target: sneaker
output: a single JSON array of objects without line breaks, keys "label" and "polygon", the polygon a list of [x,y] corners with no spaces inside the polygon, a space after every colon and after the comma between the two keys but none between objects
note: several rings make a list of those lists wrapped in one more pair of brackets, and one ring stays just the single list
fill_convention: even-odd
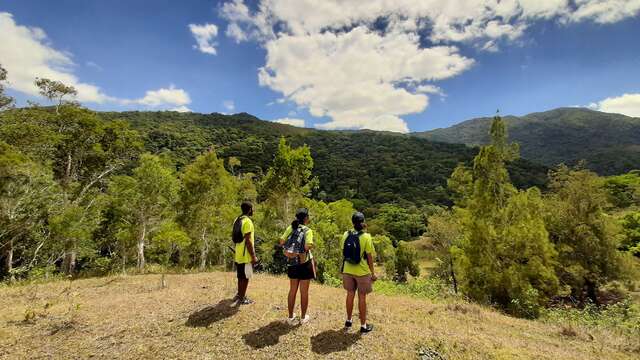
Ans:
[{"label": "sneaker", "polygon": [[254,303],[254,301],[250,299],[245,297],[245,298],[239,301],[239,304],[242,305],[249,305]]},{"label": "sneaker", "polygon": [[360,333],[365,334],[371,332],[373,329],[373,325],[369,324],[364,325],[366,326],[361,326],[360,331]]},{"label": "sneaker", "polygon": [[288,325],[292,326],[296,325],[297,319],[295,316],[294,317],[288,318],[287,319],[287,324],[290,324]]},{"label": "sneaker", "polygon": [[345,323],[345,328],[351,328],[353,322],[351,321],[353,320],[346,320]]},{"label": "sneaker", "polygon": [[304,324],[308,323],[311,319],[309,315],[307,315],[309,314],[305,315],[305,317],[300,320],[300,324]]}]

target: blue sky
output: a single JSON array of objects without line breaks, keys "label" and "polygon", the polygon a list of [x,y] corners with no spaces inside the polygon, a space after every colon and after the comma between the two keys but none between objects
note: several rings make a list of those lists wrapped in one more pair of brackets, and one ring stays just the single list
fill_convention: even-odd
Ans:
[{"label": "blue sky", "polygon": [[[178,2],[165,0],[65,1],[0,0],[0,62],[9,72],[9,91],[22,104],[37,97],[29,79],[36,76],[49,77],[78,86],[80,102],[96,110],[149,110],[186,109],[196,112],[248,112],[261,118],[326,129],[347,128],[367,128],[397,131],[419,131],[448,126],[473,117],[492,115],[498,108],[504,114],[520,115],[565,106],[588,106],[595,109],[640,117],[640,0],[579,0],[568,4],[565,0],[515,1],[508,9],[494,1],[476,0],[490,10],[478,12],[463,5],[474,0],[426,1],[419,6],[403,0],[390,7],[340,4],[330,0],[274,0],[260,5],[239,0]],[[196,32],[189,28],[190,23],[199,29],[203,46],[198,46]]]}]

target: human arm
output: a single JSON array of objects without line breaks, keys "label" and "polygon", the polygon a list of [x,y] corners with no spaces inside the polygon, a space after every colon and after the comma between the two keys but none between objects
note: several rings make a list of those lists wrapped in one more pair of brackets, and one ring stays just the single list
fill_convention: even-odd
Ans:
[{"label": "human arm", "polygon": [[246,246],[251,258],[251,262],[252,264],[256,264],[258,260],[256,256],[253,242],[251,240],[251,233],[247,233],[246,235],[245,233],[244,239]]}]

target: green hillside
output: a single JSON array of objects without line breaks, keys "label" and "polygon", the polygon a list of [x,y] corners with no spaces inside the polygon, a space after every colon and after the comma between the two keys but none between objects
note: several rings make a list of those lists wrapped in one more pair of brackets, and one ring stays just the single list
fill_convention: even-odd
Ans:
[{"label": "green hillside", "polygon": [[[365,206],[391,202],[421,204],[433,203],[450,204],[450,195],[446,189],[446,180],[459,162],[470,162],[477,150],[463,145],[437,142],[406,135],[369,131],[325,131],[298,128],[261,120],[249,114],[241,113],[233,115],[166,112],[111,112],[99,114],[107,120],[124,119],[143,134],[147,150],[156,153],[169,152],[179,168],[213,145],[223,158],[237,157],[242,163],[235,171],[247,173],[263,174],[271,162],[280,137],[284,136],[295,146],[306,144],[310,146],[314,162],[314,176],[318,177],[320,185],[313,196],[331,201],[343,198],[353,199]],[[545,186],[547,168],[527,161],[518,161],[511,168],[512,178],[517,185],[522,187]]]},{"label": "green hillside", "polygon": [[[618,114],[605,113],[581,108],[560,108],[554,110],[530,114],[522,117],[504,116],[508,126],[510,140],[520,143],[521,155],[525,158],[550,167],[562,163],[573,165],[582,160],[586,160],[588,167],[602,175],[608,175],[625,173],[631,170],[640,168],[640,118],[633,118]],[[434,130],[415,134],[423,138],[451,143],[462,143],[473,146],[486,144],[489,139],[488,133],[491,117],[468,120],[448,128]]]}]

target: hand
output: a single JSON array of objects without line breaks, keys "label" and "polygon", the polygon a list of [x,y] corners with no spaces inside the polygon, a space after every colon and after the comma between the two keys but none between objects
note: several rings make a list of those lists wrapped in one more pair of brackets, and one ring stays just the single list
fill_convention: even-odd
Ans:
[{"label": "hand", "polygon": [[257,257],[256,256],[252,256],[251,261],[251,262],[254,266],[258,261]]},{"label": "hand", "polygon": [[371,278],[374,283],[377,279],[378,279],[376,275],[374,274],[373,273]]}]

